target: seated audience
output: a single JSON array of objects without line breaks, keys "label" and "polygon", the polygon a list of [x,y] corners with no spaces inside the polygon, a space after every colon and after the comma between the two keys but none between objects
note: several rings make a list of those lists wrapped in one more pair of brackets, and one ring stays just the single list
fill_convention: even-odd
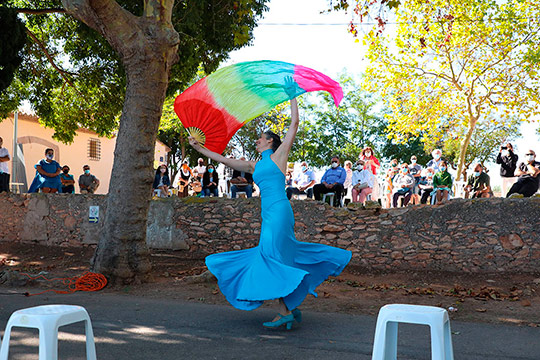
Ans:
[{"label": "seated audience", "polygon": [[346,177],[345,181],[343,185],[345,190],[345,194],[347,193],[349,188],[351,188],[352,184],[352,177],[353,173],[352,166],[352,162],[348,160],[344,162],[344,166],[346,173]]},{"label": "seated audience", "polygon": [[205,163],[203,158],[198,158],[198,162],[197,160],[198,165],[194,169],[193,175],[197,177],[198,179],[198,181],[202,181],[202,178],[205,172],[206,172],[206,168]]},{"label": "seated audience", "polygon": [[[252,174],[246,172],[234,170],[232,175],[232,179],[230,180],[231,188],[231,198],[237,198],[237,192],[245,192],[247,198],[251,198],[253,191],[253,181]],[[245,161],[246,159],[244,156],[239,159]]]},{"label": "seated audience", "polygon": [[352,202],[354,203],[358,202],[363,203],[367,200],[367,195],[371,194],[373,189],[374,183],[374,177],[371,173],[369,169],[364,169],[366,163],[360,159],[357,163],[357,169],[353,172],[351,181],[352,185]]},{"label": "seated audience", "polygon": [[39,188],[44,193],[56,193],[62,191],[62,184],[60,178],[61,167],[57,162],[53,160],[54,156],[54,150],[49,148],[45,150],[46,158],[41,160],[35,165],[36,171],[35,177],[29,189],[29,193],[38,192]]},{"label": "seated audience", "polygon": [[171,184],[167,166],[163,164],[159,166],[156,170],[156,172],[153,184],[153,189],[161,190],[160,193],[160,197],[169,197],[169,188]]},{"label": "seated audience", "polygon": [[95,193],[95,192],[99,186],[100,182],[99,181],[95,176],[90,173],[90,169],[89,165],[84,165],[83,168],[84,174],[80,175],[79,179],[80,193],[82,194]]},{"label": "seated audience", "polygon": [[397,174],[399,170],[398,163],[397,159],[392,159],[390,164],[390,168],[387,170],[385,178],[385,192],[384,190],[386,197],[386,207],[389,208],[392,206],[393,183],[393,179]]},{"label": "seated audience", "polygon": [[414,154],[410,160],[411,160],[411,164],[409,166],[409,173],[414,177],[415,181],[415,182],[412,193],[411,200],[411,204],[419,204],[420,202],[420,198],[419,191],[418,187],[421,176],[422,166],[417,163],[417,158]]},{"label": "seated audience", "polygon": [[366,168],[369,168],[370,172],[375,176],[377,175],[377,171],[380,167],[380,163],[379,161],[374,155],[373,151],[371,147],[367,147],[362,150],[362,152],[359,157],[359,160],[363,160]]},{"label": "seated audience", "polygon": [[413,189],[415,182],[414,178],[409,172],[409,168],[407,163],[400,164],[400,170],[398,174],[394,177],[393,182],[393,201],[392,203],[394,208],[398,206],[398,201],[400,197],[403,197],[403,206],[406,206],[409,202],[411,198]]},{"label": "seated audience", "polygon": [[62,168],[62,173],[60,174],[60,178],[62,185],[62,193],[73,193],[75,192],[75,188],[74,186],[75,182],[74,177],[73,175],[69,174],[70,169],[69,166],[65,165]]},{"label": "seated audience", "polygon": [[313,187],[315,183],[315,176],[312,170],[309,169],[307,164],[305,161],[301,163],[301,171],[295,174],[293,177],[292,185],[286,188],[287,197],[290,201],[292,195],[306,194],[309,198],[313,198]]},{"label": "seated audience", "polygon": [[195,175],[196,171],[194,169],[193,173],[194,175],[190,180],[190,187],[192,192],[190,193],[194,196],[200,197],[204,196],[203,191],[202,182],[198,180],[198,179]]},{"label": "seated audience", "polygon": [[203,187],[203,196],[209,197],[211,193],[214,197],[218,197],[218,191],[219,177],[215,169],[214,165],[208,163],[206,170],[204,174],[202,183]]},{"label": "seated audience", "polygon": [[530,197],[538,191],[540,178],[540,162],[535,161],[535,153],[533,150],[529,150],[525,157],[526,161],[520,163],[516,172],[518,179],[512,186],[507,195],[508,198],[513,194],[520,194],[526,197]]},{"label": "seated audience", "polygon": [[292,186],[293,178],[293,170],[291,169],[287,169],[285,179],[285,187]]},{"label": "seated audience", "polygon": [[419,194],[421,198],[420,202],[422,203],[420,204],[426,204],[431,197],[431,195],[434,189],[433,186],[433,180],[434,172],[432,168],[426,168],[425,171],[424,175],[420,181],[418,185],[420,192]]},{"label": "seated audience", "polygon": [[373,149],[370,147],[365,147],[359,157],[359,160],[363,160],[365,163],[365,170],[369,170],[374,177],[373,189],[371,196],[372,200],[377,201],[380,196],[380,192],[379,185],[377,179],[377,174],[379,167],[380,169],[380,164],[379,160],[375,157]]},{"label": "seated audience", "polygon": [[188,164],[187,160],[184,160],[180,169],[180,177],[178,181],[178,196],[182,198],[188,196],[189,187],[190,181],[190,179],[193,175],[191,170]]},{"label": "seated audience", "polygon": [[0,192],[10,192],[10,178],[8,162],[11,160],[11,157],[8,150],[4,147],[2,147],[3,143],[3,140],[0,136]]},{"label": "seated audience", "polygon": [[334,200],[334,206],[339,206],[341,203],[341,198],[344,191],[343,185],[345,181],[346,177],[346,170],[339,166],[340,161],[338,156],[334,156],[331,160],[331,168],[326,171],[323,176],[320,184],[315,185],[313,189],[315,198],[317,200],[321,200],[322,194],[331,193],[335,193]]},{"label": "seated audience", "polygon": [[492,197],[493,195],[490,185],[490,177],[483,171],[483,167],[481,163],[477,163],[474,168],[473,175],[469,176],[467,185],[465,187],[465,198],[468,199],[470,195],[472,198],[485,198]]},{"label": "seated audience", "polygon": [[437,172],[438,173],[442,161],[443,161],[441,157],[442,156],[442,152],[440,149],[436,149],[432,151],[432,155],[433,159],[429,161],[426,165],[426,167],[434,168],[433,169],[436,175]]},{"label": "seated audience", "polygon": [[436,195],[436,204],[440,204],[446,201],[451,191],[453,181],[451,174],[447,170],[447,165],[446,161],[442,160],[439,165],[439,171],[434,174],[433,181],[434,191],[431,193]]},{"label": "seated audience", "polygon": [[500,147],[499,153],[496,159],[496,163],[501,165],[500,170],[500,175],[502,179],[502,197],[505,197],[509,190],[516,180],[515,173],[517,166],[518,159],[518,155],[513,152],[513,147],[511,143],[507,143],[507,144]]}]

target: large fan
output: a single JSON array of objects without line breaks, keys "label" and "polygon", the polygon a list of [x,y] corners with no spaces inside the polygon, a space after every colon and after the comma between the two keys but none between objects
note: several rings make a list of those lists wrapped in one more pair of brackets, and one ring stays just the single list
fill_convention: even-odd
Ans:
[{"label": "large fan", "polygon": [[236,64],[223,68],[200,80],[177,97],[174,104],[175,112],[190,135],[194,137],[209,150],[222,153],[232,136],[248,121],[270,110],[279,104],[306,92],[322,90],[328,91],[332,96],[337,107],[343,97],[343,91],[338,83],[322,73],[306,67],[278,61],[255,61]]}]

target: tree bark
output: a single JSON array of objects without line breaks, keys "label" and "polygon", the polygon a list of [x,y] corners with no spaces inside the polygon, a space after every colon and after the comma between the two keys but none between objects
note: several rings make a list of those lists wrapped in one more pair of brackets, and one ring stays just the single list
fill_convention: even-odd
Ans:
[{"label": "tree bark", "polygon": [[63,0],[63,4],[68,13],[81,20],[104,36],[119,55],[126,71],[127,82],[125,98],[116,144],[107,205],[103,228],[96,251],[91,262],[93,271],[99,272],[107,276],[110,282],[130,283],[147,280],[151,268],[146,241],[147,216],[150,204],[154,176],[153,163],[157,134],[167,87],[170,68],[178,59],[178,52],[179,37],[171,22],[173,0],[144,0],[145,9],[142,17],[137,17],[121,8],[116,1],[106,0]]},{"label": "tree bark", "polygon": [[467,150],[478,119],[474,118],[469,120],[469,125],[465,138],[461,144],[458,164],[457,175],[457,179],[455,180],[459,181],[461,178],[463,171]]},{"label": "tree bark", "polygon": [[126,67],[127,79],[127,88],[114,155],[114,163],[112,171],[104,226],[96,252],[92,262],[92,269],[113,278],[120,278],[125,283],[138,278],[143,282],[151,268],[146,245],[146,237],[147,215],[150,203],[152,184],[154,178],[153,163],[157,132],[167,85],[167,68],[159,58],[151,61],[137,61],[132,65]]}]

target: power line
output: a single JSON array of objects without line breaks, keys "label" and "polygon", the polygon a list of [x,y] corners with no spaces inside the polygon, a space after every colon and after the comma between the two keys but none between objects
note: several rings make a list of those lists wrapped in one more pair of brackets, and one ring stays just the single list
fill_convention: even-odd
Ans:
[{"label": "power line", "polygon": [[[392,22],[385,22],[384,25],[402,25],[425,24],[436,24],[442,22],[470,23],[489,22],[505,22],[507,21],[516,22],[520,20],[536,21],[540,21],[540,18],[531,18],[525,17],[523,18],[504,18],[482,19],[461,19],[457,18],[451,19],[444,19],[439,22],[437,21],[428,21]],[[258,26],[264,25],[265,26],[348,26],[352,24],[356,26],[368,26],[379,25],[379,22],[360,22],[338,23],[271,23],[259,22]]]}]

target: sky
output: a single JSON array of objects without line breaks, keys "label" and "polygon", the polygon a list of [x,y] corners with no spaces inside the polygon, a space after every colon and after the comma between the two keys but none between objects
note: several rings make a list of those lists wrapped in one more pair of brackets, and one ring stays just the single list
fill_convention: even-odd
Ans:
[{"label": "sky", "polygon": [[[236,51],[232,52],[228,64],[244,61],[263,60],[280,60],[313,68],[330,76],[337,76],[345,67],[350,73],[361,74],[366,64],[363,60],[363,49],[361,43],[355,43],[353,38],[347,31],[347,23],[351,20],[351,16],[346,14],[333,12],[328,14],[320,14],[328,7],[328,0],[272,0],[269,6],[270,10],[266,13],[255,30],[253,45]],[[306,24],[338,24],[336,25],[300,25],[296,26],[274,25],[283,23]]]},{"label": "sky", "polygon": [[[344,71],[354,76],[361,76],[369,61],[364,58],[365,48],[361,42],[355,43],[353,36],[347,32],[347,25],[351,19],[351,15],[343,12],[320,13],[328,8],[328,0],[271,0],[269,10],[254,31],[254,39],[251,46],[232,52],[229,59],[223,66],[243,61],[264,60],[279,60],[311,67],[332,77],[336,76]],[[522,124],[521,130],[523,137],[513,142],[520,159],[524,158],[524,153],[530,149],[536,150],[540,159],[540,137],[535,133],[539,123]],[[491,174],[499,175],[499,167],[495,164],[487,164]],[[491,176],[494,185],[500,185],[500,176]],[[282,24],[334,24],[332,25],[284,25]]]}]

